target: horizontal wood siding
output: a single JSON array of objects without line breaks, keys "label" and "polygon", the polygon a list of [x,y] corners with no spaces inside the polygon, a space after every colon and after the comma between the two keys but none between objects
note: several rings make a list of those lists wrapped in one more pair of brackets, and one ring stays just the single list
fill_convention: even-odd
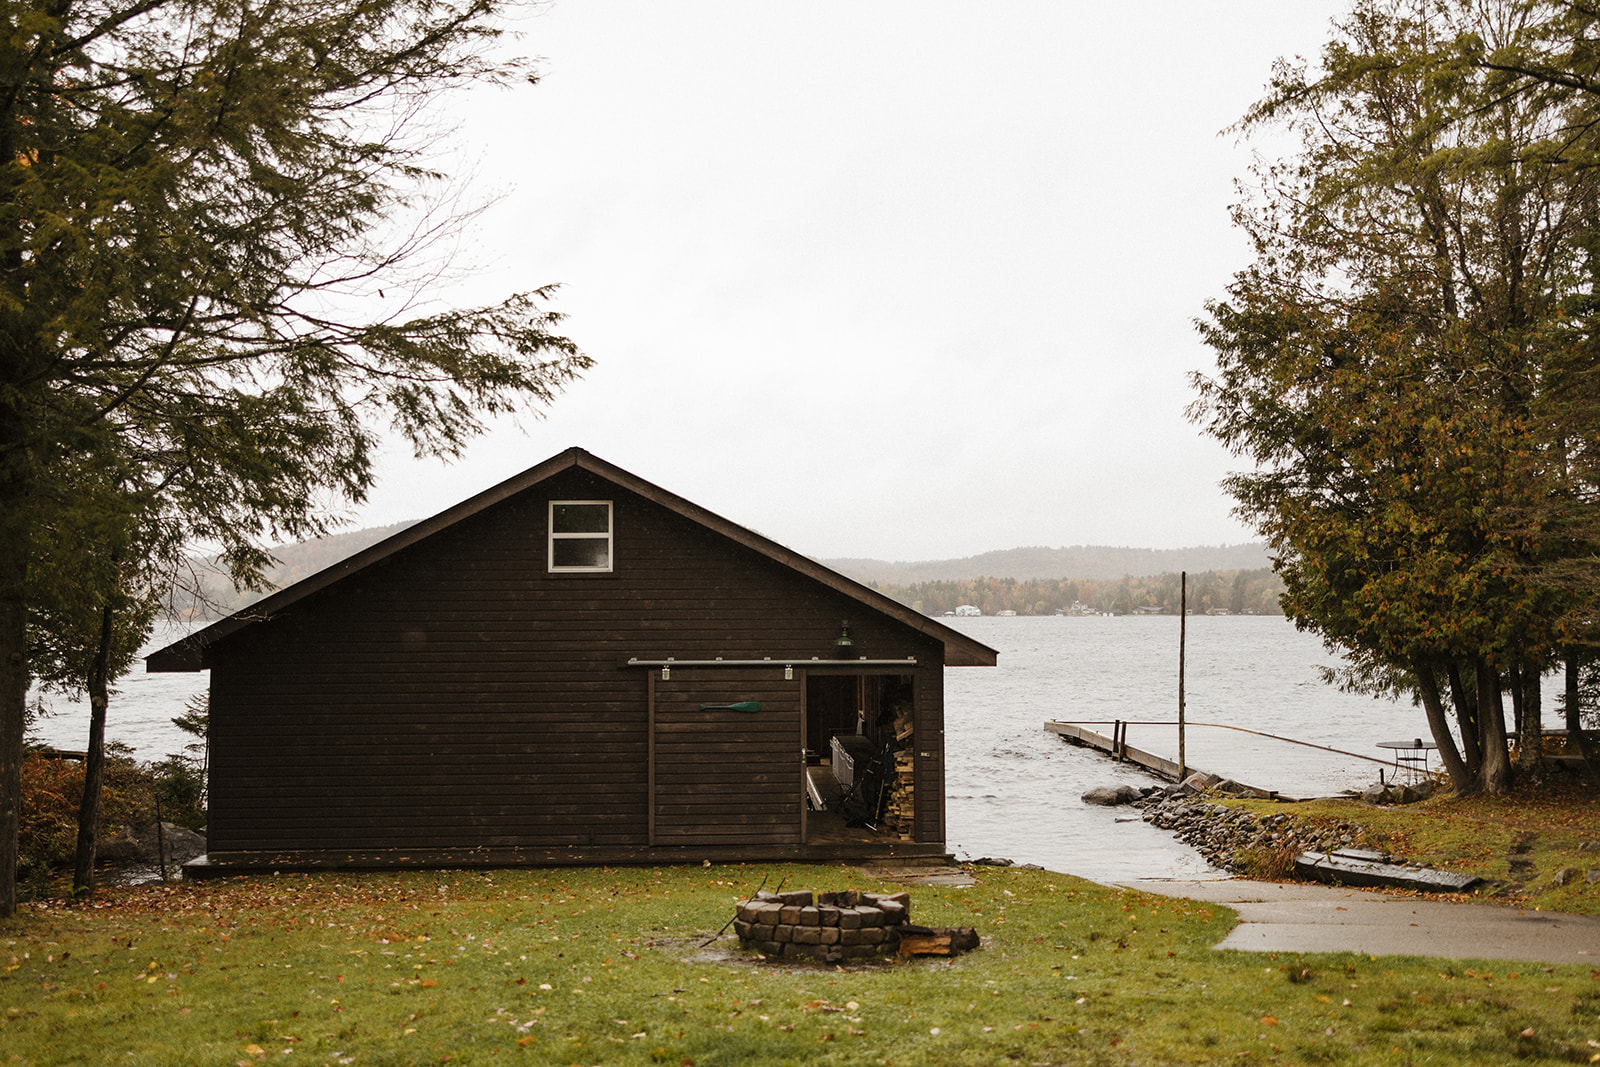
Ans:
[{"label": "horizontal wood siding", "polygon": [[[781,666],[763,670],[678,668],[667,681],[651,675],[652,845],[750,843],[799,844],[803,801],[800,681],[784,679]],[[701,707],[706,704],[729,704],[749,701],[761,704],[758,713]]]},{"label": "horizontal wood siding", "polygon": [[[831,655],[841,622],[848,619],[858,655],[882,658],[917,657],[918,738],[925,737],[942,656],[941,643],[660,506],[576,469],[468,519],[222,640],[213,650],[210,846],[213,851],[603,847],[648,845],[650,806],[649,672],[625,665],[628,658],[788,658],[816,670],[809,657]],[[774,772],[683,721],[665,724],[655,738],[675,755],[657,766],[659,787],[677,788],[679,775],[709,784],[699,798],[663,799],[658,814],[709,835],[714,807],[727,813],[716,833],[728,841],[797,841],[798,828],[778,830],[775,785],[757,780]],[[548,498],[614,500],[615,568],[612,574],[552,575],[546,572],[545,519]],[[942,782],[918,791],[918,827],[942,827]],[[797,703],[788,745],[791,799],[799,802]],[[709,783],[694,764],[717,764]]]}]

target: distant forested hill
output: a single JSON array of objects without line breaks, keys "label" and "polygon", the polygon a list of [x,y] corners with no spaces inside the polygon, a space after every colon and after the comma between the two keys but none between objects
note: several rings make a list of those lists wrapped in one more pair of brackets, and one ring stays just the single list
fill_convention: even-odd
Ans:
[{"label": "distant forested hill", "polygon": [[248,605],[278,589],[295,583],[413,525],[416,519],[387,526],[368,528],[328,536],[310,541],[276,547],[271,551],[279,564],[267,571],[268,591],[259,593],[236,591],[224,575],[208,563],[197,564],[197,575],[203,592],[202,596],[175,595],[175,613],[198,618],[219,618]]},{"label": "distant forested hill", "polygon": [[[1103,593],[1099,584],[1171,574],[1174,590],[1177,572],[1186,570],[1197,576],[1206,572],[1230,593],[1218,606],[1239,605],[1247,581],[1227,572],[1265,571],[1269,566],[1264,544],[1256,544],[1164,550],[1092,546],[1061,548],[1030,547],[991,552],[956,560],[899,562],[864,559],[823,559],[825,565],[934,614],[964,603],[1013,608],[1024,613],[1045,613],[1069,606],[1077,598],[1109,611],[1111,602],[1164,603],[1167,588],[1145,590],[1148,582]],[[267,575],[273,589],[289,586],[414,524],[415,520],[382,527],[367,528],[273,549],[279,563]],[[175,612],[197,618],[217,618],[255,602],[267,593],[237,593],[220,573],[201,566],[204,597],[176,597]],[[1260,611],[1282,590],[1269,574],[1250,574],[1246,610]],[[1002,596],[999,587],[1031,582],[1027,589],[1008,588]],[[985,593],[974,588],[974,579],[995,579],[984,584]],[[1089,584],[1062,586],[1061,579],[1077,579]]]},{"label": "distant forested hill", "polygon": [[269,574],[275,586],[280,588],[295,583],[409,527],[419,520],[409,520],[388,526],[368,528],[329,536],[310,541],[279,547],[273,553],[280,562]]},{"label": "distant forested hill", "polygon": [[1021,580],[1075,578],[1101,581],[1181,572],[1246,571],[1270,568],[1270,561],[1263,543],[1158,550],[1103,546],[1027,547],[996,551],[959,559],[912,562],[893,562],[859,558],[827,559],[820,562],[863,583],[907,587],[925,582],[973,579],[982,577]]},{"label": "distant forested hill", "polygon": [[[1008,611],[1021,615],[1085,614],[1178,614],[1183,600],[1177,571],[1153,575],[1109,579],[1063,578],[1018,579],[989,577],[926,581],[904,586],[876,582],[873,588],[928,616],[952,613],[964,605],[977,608],[986,616]],[[1262,615],[1281,615],[1282,580],[1269,568],[1242,570],[1229,569],[1189,572],[1186,605],[1189,614],[1220,613]]]}]

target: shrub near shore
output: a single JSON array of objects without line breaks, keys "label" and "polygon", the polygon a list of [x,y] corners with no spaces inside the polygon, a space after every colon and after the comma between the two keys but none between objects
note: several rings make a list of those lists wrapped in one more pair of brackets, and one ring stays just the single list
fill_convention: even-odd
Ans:
[{"label": "shrub near shore", "polygon": [[[19,834],[18,885],[22,900],[47,895],[63,877],[70,878],[74,861],[85,772],[82,761],[51,758],[33,752],[23,760]],[[103,787],[99,853],[102,858],[117,856],[111,845],[130,840],[159,818],[194,829],[205,825],[202,774],[192,761],[177,755],[156,763],[141,763],[115,744],[108,747]]]},{"label": "shrub near shore", "polygon": [[1127,892],[1036,869],[975,869],[971,888],[911,886],[914,922],[978,927],[984,944],[956,960],[885,961],[853,967],[780,965],[740,950],[729,934],[703,945],[757,887],[897,890],[846,867],[771,866],[301,875],[111,890],[90,906],[31,905],[0,929],[0,1054],[17,1063],[109,1062],[160,1065],[285,1063],[772,1064],[1210,1063],[1585,1062],[1600,1049],[1600,974],[1588,968],[1331,955],[1250,954],[1212,950],[1235,921],[1224,907]]}]

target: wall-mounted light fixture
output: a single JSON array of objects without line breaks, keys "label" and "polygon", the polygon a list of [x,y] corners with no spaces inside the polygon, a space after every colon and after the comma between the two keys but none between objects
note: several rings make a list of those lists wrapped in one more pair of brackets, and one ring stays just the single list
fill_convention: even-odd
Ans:
[{"label": "wall-mounted light fixture", "polygon": [[854,650],[854,643],[850,636],[848,619],[841,623],[841,632],[834,642],[835,658],[842,659],[852,658]]}]

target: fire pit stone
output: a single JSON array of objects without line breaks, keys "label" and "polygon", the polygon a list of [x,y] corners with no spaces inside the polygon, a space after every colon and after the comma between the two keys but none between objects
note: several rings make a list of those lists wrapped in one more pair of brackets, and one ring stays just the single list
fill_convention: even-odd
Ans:
[{"label": "fire pit stone", "polygon": [[849,890],[815,895],[808,890],[783,893],[760,892],[738,905],[734,925],[736,934],[744,944],[770,956],[807,956],[829,961],[851,958],[868,958],[882,951],[899,951],[902,955],[949,954],[977,946],[978,938],[972,929],[940,930],[909,926],[910,900],[908,893],[881,894]]}]

